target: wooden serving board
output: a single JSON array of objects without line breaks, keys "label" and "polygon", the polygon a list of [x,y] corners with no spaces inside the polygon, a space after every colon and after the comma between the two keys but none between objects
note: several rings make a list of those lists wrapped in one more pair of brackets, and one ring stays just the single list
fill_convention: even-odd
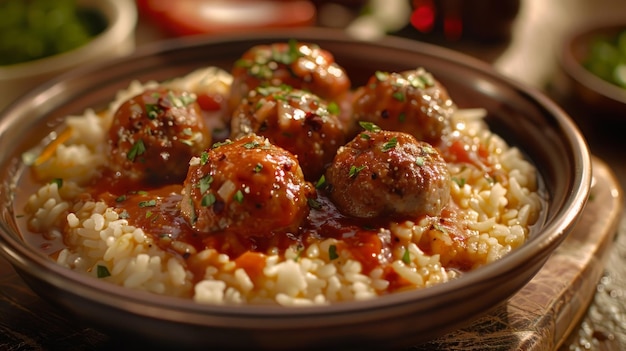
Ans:
[{"label": "wooden serving board", "polygon": [[[626,248],[626,231],[616,237],[623,208],[622,191],[612,172],[603,161],[594,158],[593,167],[594,183],[590,199],[579,222],[573,231],[535,277],[521,290],[508,301],[466,327],[424,344],[415,346],[409,350],[554,350],[567,344],[571,335],[579,335],[580,321],[586,318],[591,302],[598,303],[597,292],[598,282],[605,273],[605,265],[611,253],[621,266],[626,266],[626,255],[614,255],[613,250]],[[50,306],[30,290],[4,259],[0,258],[0,350],[14,351],[43,350],[129,350],[147,346],[144,340],[118,340],[96,330],[82,326],[64,317],[62,312]],[[608,330],[606,338],[616,344],[621,343],[620,335],[612,335]]]}]

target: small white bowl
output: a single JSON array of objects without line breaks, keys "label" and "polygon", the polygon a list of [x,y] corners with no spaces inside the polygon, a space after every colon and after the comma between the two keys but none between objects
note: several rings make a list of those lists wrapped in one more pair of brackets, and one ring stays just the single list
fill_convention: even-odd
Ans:
[{"label": "small white bowl", "polygon": [[107,26],[103,32],[96,36],[87,44],[66,52],[40,59],[11,65],[0,66],[0,110],[7,106],[18,97],[41,83],[75,67],[93,61],[117,57],[131,53],[135,47],[134,31],[137,21],[137,10],[134,0],[78,0],[78,6],[93,9],[100,12],[106,20]]}]

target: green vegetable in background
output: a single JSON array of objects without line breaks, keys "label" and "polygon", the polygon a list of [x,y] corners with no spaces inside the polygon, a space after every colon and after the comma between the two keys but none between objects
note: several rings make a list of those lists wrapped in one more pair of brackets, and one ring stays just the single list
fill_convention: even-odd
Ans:
[{"label": "green vegetable in background", "polygon": [[104,18],[94,11],[76,7],[76,0],[0,0],[0,65],[9,65],[33,60],[61,53],[78,47],[85,44],[94,36],[103,31],[106,25]]},{"label": "green vegetable in background", "polygon": [[583,63],[584,67],[592,73],[606,81],[621,87],[626,88],[626,29],[614,36],[598,38],[590,45],[590,50],[589,55]]}]

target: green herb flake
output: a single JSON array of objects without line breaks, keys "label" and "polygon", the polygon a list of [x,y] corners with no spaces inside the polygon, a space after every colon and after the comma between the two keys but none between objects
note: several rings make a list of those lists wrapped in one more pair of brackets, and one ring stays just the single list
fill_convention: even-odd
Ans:
[{"label": "green herb flake", "polygon": [[234,195],[234,200],[240,203],[242,203],[244,198],[243,192],[241,190],[237,190],[237,191]]},{"label": "green herb flake", "polygon": [[105,278],[111,276],[111,274],[106,266],[102,265],[97,265],[96,272],[98,278]]},{"label": "green herb flake", "polygon": [[351,178],[355,178],[365,167],[364,165],[359,167],[352,165],[350,168],[349,173],[349,177]]},{"label": "green herb flake", "polygon": [[296,256],[292,259],[296,262],[298,262],[301,257],[304,250],[304,247],[300,244],[294,248],[296,252]]},{"label": "green herb flake", "polygon": [[152,199],[153,200],[143,201],[139,202],[138,204],[140,208],[153,207],[157,205],[156,200]]},{"label": "green herb flake", "polygon": [[208,161],[209,157],[209,154],[205,151],[203,151],[200,156],[200,159],[201,165],[205,165]]},{"label": "green herb flake", "polygon": [[153,214],[153,212],[151,211],[147,211],[145,214],[145,218],[150,218]]},{"label": "green herb flake", "polygon": [[398,117],[399,122],[404,123],[406,120],[406,114],[403,112],[399,114]]},{"label": "green herb flake", "polygon": [[411,259],[410,254],[408,247],[406,247],[402,256],[402,262],[408,265],[409,264],[411,263]]},{"label": "green herb flake", "polygon": [[201,206],[205,207],[209,207],[213,205],[216,201],[215,195],[211,193],[207,193],[209,194],[204,195],[201,200]]},{"label": "green herb flake", "polygon": [[361,133],[360,136],[360,138],[366,140],[370,140],[371,138],[371,136],[370,135],[365,133]]},{"label": "green herb flake", "polygon": [[381,128],[375,124],[371,122],[363,121],[359,121],[359,125],[364,129],[370,132],[377,132],[381,131]]},{"label": "green herb flake", "polygon": [[384,152],[386,152],[396,147],[398,142],[396,137],[393,137],[383,145],[382,150]]},{"label": "green herb flake", "polygon": [[144,154],[146,151],[146,149],[142,139],[138,139],[132,146],[127,155],[127,159],[131,161],[132,162],[134,162],[137,156]]},{"label": "green herb flake", "polygon": [[325,175],[322,174],[315,184],[315,188],[318,189],[319,189],[323,188],[326,184],[326,182]]},{"label": "green herb flake", "polygon": [[253,149],[258,147],[261,145],[257,142],[248,142],[244,144],[243,143],[243,147],[247,149]]},{"label": "green herb flake", "polygon": [[260,163],[256,163],[258,164],[254,167],[253,172],[256,173],[260,173],[263,168],[263,165]]},{"label": "green herb flake", "polygon": [[327,106],[328,112],[331,114],[335,115],[339,115],[341,111],[339,105],[335,102],[330,102]]},{"label": "green herb flake", "polygon": [[464,178],[462,178],[452,177],[452,179],[459,187],[463,187],[466,183],[466,179]]},{"label": "green herb flake", "polygon": [[318,210],[322,209],[322,206],[320,202],[315,199],[311,198],[308,198],[307,201],[308,206],[313,209]]},{"label": "green herb flake", "polygon": [[416,159],[416,164],[420,167],[424,166],[425,162],[424,158],[418,156]]},{"label": "green herb flake", "polygon": [[56,184],[58,189],[60,189],[63,185],[63,179],[61,178],[55,178],[50,181],[51,184]]},{"label": "green herb flake", "polygon": [[215,149],[225,145],[231,144],[233,142],[229,140],[225,140],[227,141],[219,142],[215,142],[212,146],[213,149]]},{"label": "green herb flake", "polygon": [[435,223],[434,228],[437,230],[445,234],[447,234],[447,229],[441,225],[440,224],[436,224]]},{"label": "green herb flake", "polygon": [[331,260],[335,260],[335,259],[339,258],[339,256],[337,252],[337,248],[336,245],[330,245],[329,248],[328,252],[329,254],[329,259]]},{"label": "green herb flake", "polygon": [[213,181],[213,177],[209,174],[207,175],[206,175],[199,180],[198,187],[200,189],[200,193],[203,194],[208,191]]},{"label": "green herb flake", "polygon": [[119,196],[114,200],[118,203],[125,201],[127,198],[127,196],[125,195],[121,195]]},{"label": "green herb flake", "polygon": [[403,92],[398,91],[393,93],[392,96],[395,100],[402,102],[404,102],[406,98]]},{"label": "green herb flake", "polygon": [[162,111],[160,107],[156,104],[145,104],[145,107],[148,118],[152,120],[156,119],[158,116]]},{"label": "green herb flake", "polygon": [[383,82],[381,81],[386,81],[389,77],[389,73],[381,71],[376,71],[375,74],[375,76],[377,80]]}]

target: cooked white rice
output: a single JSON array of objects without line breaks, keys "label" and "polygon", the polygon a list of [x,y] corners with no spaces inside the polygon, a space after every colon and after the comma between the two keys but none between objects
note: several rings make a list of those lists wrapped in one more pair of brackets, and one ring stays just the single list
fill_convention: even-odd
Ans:
[{"label": "cooked white rice", "polygon": [[[111,122],[112,113],[122,102],[159,82],[133,83],[120,93],[101,116],[88,109],[82,116],[70,116],[66,121],[71,134],[44,163],[36,166],[35,171],[42,180],[63,178],[62,188],[53,182],[44,185],[28,199],[26,208],[30,229],[50,237],[63,236],[66,247],[54,256],[58,263],[70,269],[97,277],[99,267],[105,267],[110,275],[101,279],[129,288],[192,299],[200,303],[217,304],[276,304],[290,306],[325,304],[341,301],[369,299],[388,292],[390,282],[384,279],[383,268],[376,268],[365,275],[359,261],[353,258],[347,250],[340,251],[339,259],[328,260],[329,247],[337,243],[336,239],[328,239],[312,244],[301,251],[295,246],[285,252],[263,255],[265,263],[261,277],[253,279],[228,256],[213,249],[193,253],[193,259],[206,265],[203,277],[195,277],[181,257],[160,249],[149,235],[129,224],[103,202],[84,201],[80,195],[86,182],[93,177],[96,168],[106,164],[104,149],[106,131]],[[509,147],[503,139],[489,131],[482,119],[483,110],[462,110],[454,116],[455,132],[467,135],[487,148],[496,164],[508,178],[508,182],[491,182],[482,171],[464,164],[449,164],[451,177],[465,182],[451,182],[452,201],[461,209],[462,220],[468,223],[470,237],[465,254],[474,269],[497,260],[524,243],[529,233],[529,227],[537,220],[541,207],[536,170],[516,148]],[[391,246],[394,260],[390,265],[396,274],[412,284],[409,288],[423,288],[446,282],[458,276],[458,271],[445,266],[447,252],[451,250],[452,240],[445,231],[428,230],[431,223],[426,220],[419,223],[407,222],[393,224],[389,230],[398,243]],[[206,91],[227,94],[231,81],[230,74],[212,67],[163,84],[195,92]],[[417,246],[424,234],[437,239],[443,254],[427,255]],[[402,260],[407,248],[411,263]]]}]

